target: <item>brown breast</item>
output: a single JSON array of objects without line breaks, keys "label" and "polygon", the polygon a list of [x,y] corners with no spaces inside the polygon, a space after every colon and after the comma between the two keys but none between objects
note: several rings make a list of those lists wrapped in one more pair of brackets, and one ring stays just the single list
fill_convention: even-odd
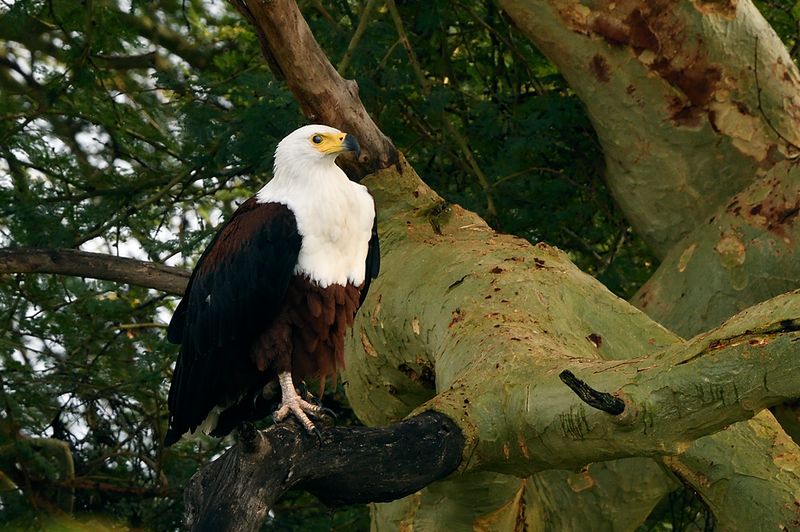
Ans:
[{"label": "brown breast", "polygon": [[294,276],[287,290],[284,307],[280,314],[254,345],[251,354],[252,359],[260,371],[273,371],[277,373],[291,369],[293,377],[298,380],[311,377],[319,377],[323,382],[326,377],[335,377],[338,369],[344,366],[344,339],[347,329],[352,326],[359,303],[361,286],[349,285],[332,285],[322,288],[305,276]]}]

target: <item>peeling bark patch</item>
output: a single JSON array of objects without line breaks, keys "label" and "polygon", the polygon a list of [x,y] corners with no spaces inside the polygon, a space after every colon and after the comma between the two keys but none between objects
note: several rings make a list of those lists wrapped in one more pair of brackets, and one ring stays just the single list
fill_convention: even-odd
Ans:
[{"label": "peeling bark patch", "polygon": [[525,438],[520,431],[517,440],[518,446],[522,455],[526,460],[530,459],[530,455]]},{"label": "peeling bark patch", "polygon": [[722,77],[721,70],[717,67],[704,64],[700,57],[695,57],[695,62],[684,68],[674,68],[669,60],[663,58],[654,62],[651,68],[659,74],[666,82],[684,94],[685,98],[672,98],[668,106],[672,119],[677,125],[690,126],[699,126],[703,115],[707,112],[709,104],[716,88]]},{"label": "peeling bark patch", "polygon": [[730,18],[734,18],[736,15],[738,0],[694,0],[692,2],[697,10],[705,14],[712,14],[721,15]]},{"label": "peeling bark patch", "polygon": [[608,62],[604,57],[598,54],[595,54],[589,64],[589,68],[591,72],[597,80],[603,83],[606,83],[610,81],[610,74],[609,76],[610,68]]},{"label": "peeling bark patch", "polygon": [[503,272],[504,271],[501,267],[497,266],[496,266],[490,270],[490,273],[497,274],[499,274]]},{"label": "peeling bark patch", "polygon": [[591,30],[603,38],[607,42],[612,45],[621,46],[628,44],[629,40],[628,28],[619,20],[614,17],[601,12],[593,21],[591,25]]},{"label": "peeling bark patch", "polygon": [[415,335],[419,336],[420,334],[420,323],[418,318],[414,317],[411,322],[411,328]]},{"label": "peeling bark patch", "polygon": [[382,294],[378,294],[376,303],[373,311],[370,316],[370,321],[371,325],[376,326],[378,325],[379,316],[381,309]]},{"label": "peeling bark patch", "polygon": [[630,43],[638,55],[645,50],[649,50],[655,53],[659,53],[661,46],[658,38],[649,26],[647,21],[641,10],[637,8],[632,11],[625,21],[630,29]]},{"label": "peeling bark patch", "polygon": [[[754,204],[750,204],[745,197],[742,201],[746,204],[743,216],[750,224],[768,231],[789,245],[793,231],[789,230],[800,217],[800,196],[791,200],[786,197],[787,191],[777,190],[779,182],[771,183],[771,188],[764,199]],[[789,195],[797,195],[797,187],[788,187]],[[733,214],[742,214],[740,209]]]},{"label": "peeling bark patch", "polygon": [[639,301],[639,306],[642,310],[646,309],[650,301],[649,296],[651,295],[650,294],[648,290],[644,290],[638,297]]},{"label": "peeling bark patch", "polygon": [[681,255],[679,259],[677,267],[679,272],[684,272],[694,253],[697,247],[697,243],[693,243],[684,250]]},{"label": "peeling bark patch", "polygon": [[416,370],[406,363],[402,363],[397,369],[401,372],[413,382],[427,389],[434,390],[435,388],[435,378],[433,368],[429,363],[421,364],[419,370]]},{"label": "peeling bark patch", "polygon": [[744,264],[746,257],[746,248],[738,235],[731,233],[727,233],[719,240],[714,249],[719,254],[722,264],[727,268],[735,268]]},{"label": "peeling bark patch", "polygon": [[360,339],[364,350],[367,355],[373,358],[378,358],[378,354],[376,350],[370,341],[365,331],[362,328],[360,331]]},{"label": "peeling bark patch", "polygon": [[[626,11],[626,5],[619,5],[614,9],[615,16],[608,12],[597,12],[589,25],[591,31],[615,47],[630,46],[642,65],[656,74],[680,94],[667,99],[667,111],[671,119],[677,126],[698,127],[702,125],[702,118],[706,113],[723,76],[720,68],[708,62],[707,52],[701,43],[685,43],[685,47],[678,49],[661,44],[685,39],[684,23],[674,12],[674,6],[670,1],[654,0]],[[593,59],[589,69],[598,78],[598,65],[594,64],[597,59]]]},{"label": "peeling bark patch", "polygon": [[709,104],[709,121],[715,132],[729,136],[732,140],[732,144],[741,152],[761,163],[769,157],[770,151],[774,146],[766,132],[761,118],[753,115],[745,104],[735,101],[714,101]]},{"label": "peeling bark patch", "polygon": [[476,532],[487,532],[493,530],[508,530],[510,525],[513,518],[513,528],[510,529],[514,532],[523,532],[527,530],[525,512],[525,500],[524,496],[526,479],[520,479],[520,486],[513,498],[509,500],[504,504],[490,513],[477,518],[473,521],[471,529]]},{"label": "peeling bark patch", "polygon": [[571,490],[576,493],[589,489],[595,486],[595,481],[588,471],[588,467],[584,467],[579,473],[572,474],[567,477],[567,482]]},{"label": "peeling bark patch", "polygon": [[602,336],[596,333],[591,333],[585,338],[596,348],[600,348],[602,344]]},{"label": "peeling bark patch", "polygon": [[460,308],[456,308],[451,314],[451,320],[448,325],[448,328],[452,328],[452,327],[463,319],[463,314]]}]

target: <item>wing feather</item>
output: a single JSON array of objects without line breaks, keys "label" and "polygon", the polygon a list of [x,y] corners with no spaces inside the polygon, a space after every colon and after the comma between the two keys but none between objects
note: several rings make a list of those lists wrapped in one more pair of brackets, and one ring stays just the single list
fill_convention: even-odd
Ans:
[{"label": "wing feather", "polygon": [[184,297],[173,316],[168,329],[168,340],[181,345],[169,393],[170,426],[165,443],[170,445],[188,430],[193,431],[205,418],[211,409],[235,391],[236,378],[233,374],[238,367],[244,367],[249,348],[258,336],[274,319],[284,303],[284,297],[296,265],[301,244],[295,217],[287,206],[277,203],[258,204],[252,197],[240,207],[218,232],[199,260],[191,277]]},{"label": "wing feather", "polygon": [[366,270],[364,284],[360,294],[359,307],[365,300],[372,280],[378,276],[380,268],[380,249],[377,226],[377,213],[372,225],[372,234],[369,243],[366,261]]}]

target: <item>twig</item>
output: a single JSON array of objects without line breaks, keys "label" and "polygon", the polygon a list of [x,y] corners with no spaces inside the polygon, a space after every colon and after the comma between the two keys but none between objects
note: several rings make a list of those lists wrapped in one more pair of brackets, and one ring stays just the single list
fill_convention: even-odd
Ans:
[{"label": "twig", "polygon": [[603,261],[600,268],[596,271],[596,277],[603,275],[610,267],[625,243],[628,232],[628,228],[624,227],[620,232],[613,247],[610,252]]},{"label": "twig", "polygon": [[344,76],[351,59],[372,17],[372,14],[377,3],[377,0],[368,0],[363,10],[357,27],[339,64],[337,70],[340,75]]},{"label": "twig", "polygon": [[386,6],[390,13],[396,28],[399,37],[406,51],[413,70],[417,77],[424,94],[427,95],[431,92],[428,81],[422,69],[415,52],[412,47],[402,24],[402,20],[394,0],[386,0]]},{"label": "twig", "polygon": [[564,370],[559,375],[560,379],[583,401],[594,408],[603,411],[612,415],[620,415],[625,409],[625,403],[620,399],[608,393],[595,390],[583,381],[579,379],[569,370]]},{"label": "twig", "polygon": [[476,159],[466,140],[461,134],[449,121],[444,114],[442,117],[445,128],[458,145],[461,151],[478,181],[486,196],[487,208],[487,214],[492,218],[496,220],[498,213],[492,192],[492,186],[487,177],[478,164]]}]

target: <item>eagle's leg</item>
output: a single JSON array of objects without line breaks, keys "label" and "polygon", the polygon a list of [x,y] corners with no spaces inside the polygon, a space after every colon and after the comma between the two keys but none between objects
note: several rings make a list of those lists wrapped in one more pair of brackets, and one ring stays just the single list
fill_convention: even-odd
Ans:
[{"label": "eagle's leg", "polygon": [[274,422],[283,421],[290,413],[294,415],[309,432],[316,432],[317,430],[314,424],[309,418],[307,414],[317,416],[324,412],[323,408],[308,402],[299,396],[293,384],[290,372],[282,372],[278,376],[282,394],[282,401],[280,406],[273,415]]}]

